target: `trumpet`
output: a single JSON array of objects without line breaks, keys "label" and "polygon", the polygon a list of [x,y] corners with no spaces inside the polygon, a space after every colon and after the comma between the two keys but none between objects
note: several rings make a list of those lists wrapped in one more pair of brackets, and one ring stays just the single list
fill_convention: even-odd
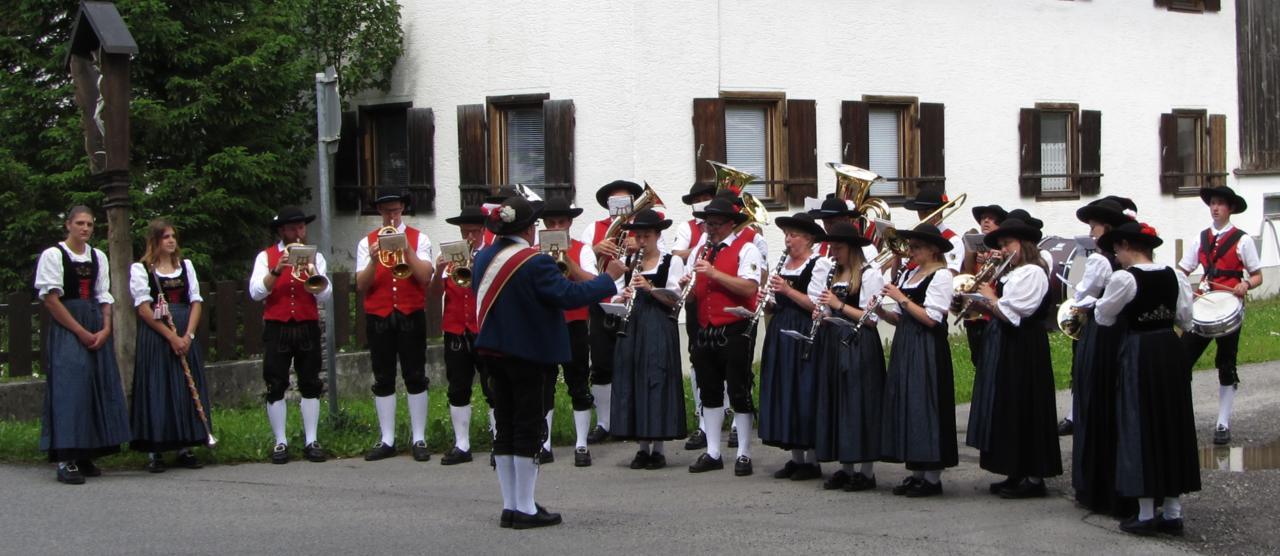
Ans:
[{"label": "trumpet", "polygon": [[[305,263],[292,265],[291,276],[295,279],[304,283],[304,289],[314,295],[318,295],[329,287],[329,280],[323,275],[318,273],[314,260],[307,260]],[[288,258],[289,251],[293,248],[304,247],[304,244],[298,243],[292,243],[286,246],[282,256]]]},{"label": "trumpet", "polygon": [[[757,306],[750,320],[747,330],[743,332],[743,336],[750,338],[754,336],[757,324],[762,316],[766,306],[773,303],[776,297],[773,289],[769,287],[768,280],[762,281],[758,291],[764,291],[764,298],[758,301]],[[774,270],[766,277],[770,279],[782,271],[789,257],[786,253],[780,255],[780,259]]]},{"label": "trumpet", "polygon": [[[402,247],[393,251],[381,250],[380,248],[378,255],[379,263],[390,270],[393,276],[399,279],[407,279],[413,274],[412,269],[405,259],[404,248]],[[393,226],[385,226],[378,230],[378,238],[396,235],[404,236]]]},{"label": "trumpet", "polygon": [[[687,283],[681,291],[677,302],[670,316],[673,320],[678,320],[679,316],[686,304],[688,295],[692,292],[697,278],[697,272],[692,272]],[[706,243],[700,248],[691,268],[695,267],[697,262],[703,259],[707,252],[708,247]]]},{"label": "trumpet", "polygon": [[447,275],[452,282],[459,287],[464,288],[470,287],[472,279],[471,263],[474,257],[474,253],[469,242],[465,241],[455,241],[441,244],[441,252],[448,261]]},{"label": "trumpet", "polygon": [[[982,285],[993,282],[1003,274],[1012,260],[1012,257],[1006,257],[1001,254],[996,253],[984,263],[976,275],[960,275],[956,277],[954,291],[959,294],[976,292]],[[953,298],[952,313],[957,315],[955,323],[976,317],[972,310],[972,300],[963,300],[963,304],[958,304],[963,298],[957,296]]]},{"label": "trumpet", "polygon": [[[624,314],[619,322],[617,334],[620,337],[627,337],[626,328],[633,310],[636,297],[638,297],[638,291],[633,291],[631,296],[627,300]],[[641,246],[634,255],[630,262],[630,267],[627,276],[632,277],[638,272],[643,263],[645,249]]]}]

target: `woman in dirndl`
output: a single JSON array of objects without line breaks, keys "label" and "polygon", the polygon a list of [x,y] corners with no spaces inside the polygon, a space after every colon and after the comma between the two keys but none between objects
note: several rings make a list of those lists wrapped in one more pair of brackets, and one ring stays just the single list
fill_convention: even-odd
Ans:
[{"label": "woman in dirndl", "polygon": [[145,470],[154,473],[164,472],[166,466],[161,453],[177,450],[176,461],[178,466],[194,469],[203,466],[190,448],[208,443],[208,434],[187,382],[188,370],[207,416],[209,410],[206,382],[195,333],[200,321],[202,302],[197,275],[190,261],[182,258],[174,227],[161,219],[149,224],[146,250],[140,262],[132,264],[130,270],[130,289],[139,319],[131,414],[131,424],[134,436],[130,449],[150,454]]},{"label": "woman in dirndl", "polygon": [[[630,261],[632,269],[619,280],[616,302],[625,303],[631,300],[631,311],[614,351],[609,435],[619,439],[638,440],[639,448],[629,468],[655,470],[665,467],[664,442],[687,437],[686,414],[678,324],[671,316],[679,288],[678,281],[684,273],[682,260],[659,250],[660,233],[672,224],[650,208],[638,212],[623,228],[633,232],[643,255],[639,261]],[[666,291],[655,295],[655,289]]]},{"label": "woman in dirndl", "polygon": [[808,332],[817,295],[822,292],[830,266],[829,258],[818,256],[814,248],[815,238],[824,232],[811,215],[802,212],[790,217],[779,217],[775,221],[784,234],[785,250],[778,269],[768,280],[774,295],[774,301],[765,334],[760,371],[759,436],[764,444],[790,451],[791,459],[773,474],[774,478],[797,480],[816,479],[822,477],[814,451],[816,429],[817,377],[814,357],[805,358],[802,342],[783,334],[784,329]]},{"label": "woman in dirndl", "polygon": [[[1191,388],[1191,365],[1173,326],[1188,330],[1191,322],[1192,291],[1184,276],[1168,266],[1152,263],[1152,251],[1163,243],[1152,227],[1129,221],[1099,238],[1099,247],[1114,254],[1123,269],[1113,273],[1093,313],[1101,326],[1110,326],[1121,320],[1125,330],[1119,349],[1117,405],[1118,436],[1115,486],[1119,496],[1137,498],[1139,514],[1120,523],[1121,530],[1145,536],[1158,532],[1183,535],[1182,494],[1200,490],[1199,460]],[[1158,498],[1164,498],[1160,514],[1156,516],[1155,507]]]},{"label": "woman in dirndl", "polygon": [[58,464],[56,479],[67,484],[83,484],[86,478],[102,474],[93,459],[119,452],[120,446],[131,439],[125,396],[113,349],[109,266],[106,254],[88,244],[94,229],[94,216],[88,207],[74,206],[68,213],[65,224],[68,233],[65,240],[43,252],[38,262],[34,285],[52,319],[44,339],[45,356],[48,366],[40,445],[50,461]]}]

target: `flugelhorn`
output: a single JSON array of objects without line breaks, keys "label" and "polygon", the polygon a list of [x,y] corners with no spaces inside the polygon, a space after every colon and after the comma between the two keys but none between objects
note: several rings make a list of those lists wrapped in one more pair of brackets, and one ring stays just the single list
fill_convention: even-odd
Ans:
[{"label": "flugelhorn", "polygon": [[474,255],[470,243],[464,240],[441,243],[441,252],[447,262],[447,275],[452,282],[459,287],[466,288],[470,287],[472,279],[471,263]]},{"label": "flugelhorn", "polygon": [[627,214],[614,216],[607,229],[603,239],[612,239],[620,248],[625,231],[621,226],[631,221],[635,214],[643,210],[665,205],[656,191],[649,184],[645,183],[642,193],[633,200],[631,211]]},{"label": "flugelhorn", "polygon": [[[329,280],[323,275],[319,273],[313,259],[309,259],[304,262],[300,263],[296,261],[291,266],[291,274],[293,278],[304,283],[304,289],[313,295],[317,295],[324,291],[329,285]],[[288,259],[290,250],[301,247],[305,247],[305,245],[300,243],[292,243],[286,246],[282,256]]]},{"label": "flugelhorn", "polygon": [[566,258],[568,248],[571,242],[569,238],[567,230],[541,230],[538,234],[538,242],[539,250],[553,258],[559,271],[567,278],[570,278],[570,267]]},{"label": "flugelhorn", "polygon": [[[1013,258],[1007,256],[999,258],[994,257],[987,261],[977,275],[973,277],[972,282],[964,281],[960,282],[955,288],[957,292],[962,288],[967,288],[963,293],[975,293],[983,284],[993,283],[1003,274]],[[955,323],[962,322],[971,311],[973,300],[967,298],[956,312],[957,316]],[[953,299],[961,299],[959,296]]]},{"label": "flugelhorn", "polygon": [[[412,269],[405,259],[404,247],[402,247],[393,251],[389,251],[380,249],[378,254],[379,262],[382,266],[389,268],[393,276],[399,279],[408,279],[412,274]],[[378,230],[377,236],[380,238],[398,235],[403,237],[403,235],[395,226],[384,226]]]}]

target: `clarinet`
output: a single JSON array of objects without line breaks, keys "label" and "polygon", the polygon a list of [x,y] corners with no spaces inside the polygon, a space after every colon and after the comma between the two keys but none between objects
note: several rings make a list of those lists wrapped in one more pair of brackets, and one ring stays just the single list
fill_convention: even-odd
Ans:
[{"label": "clarinet", "polygon": [[[638,290],[634,290],[627,301],[624,314],[619,323],[619,329],[617,333],[618,337],[627,337],[626,330],[634,306],[635,300],[639,293]],[[642,266],[644,257],[644,250],[641,246],[631,260],[630,269],[626,275],[628,279],[632,278],[637,271]]]},{"label": "clarinet", "polygon": [[[824,317],[828,310],[826,305],[824,305],[816,309],[819,314],[811,320],[811,327],[807,336],[802,353],[802,359],[807,360],[810,358],[813,344],[816,339],[816,335]],[[824,291],[829,291],[837,274],[837,264],[834,257],[828,257],[832,264],[831,268],[826,279]]]},{"label": "clarinet", "polygon": [[[681,292],[678,301],[670,315],[670,319],[678,320],[680,314],[685,306],[688,296],[693,290],[697,276],[697,272],[691,272],[689,280]],[[703,244],[694,260],[694,266],[703,259],[709,246],[705,243]]]},{"label": "clarinet", "polygon": [[876,294],[869,303],[862,316],[856,321],[851,329],[851,333],[842,341],[842,345],[847,347],[851,345],[853,341],[857,339],[859,333],[872,314],[878,310],[884,298],[884,294]]},{"label": "clarinet", "polygon": [[[760,289],[765,292],[765,296],[763,300],[758,301],[758,305],[751,318],[747,329],[743,333],[743,337],[752,338],[756,329],[757,324],[763,314],[765,307],[774,302],[776,297],[773,289],[769,287],[767,280],[760,285]],[[778,275],[783,269],[785,264],[790,257],[783,252],[777,265],[773,271],[767,276],[771,280],[773,276]]]}]

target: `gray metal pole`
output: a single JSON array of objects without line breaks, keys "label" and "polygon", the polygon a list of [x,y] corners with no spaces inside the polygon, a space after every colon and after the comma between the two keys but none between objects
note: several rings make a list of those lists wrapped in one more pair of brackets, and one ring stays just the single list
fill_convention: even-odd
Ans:
[{"label": "gray metal pole", "polygon": [[[318,242],[319,251],[324,254],[327,263],[332,264],[334,257],[331,233],[331,182],[330,167],[331,145],[336,146],[337,138],[336,133],[327,134],[335,117],[340,127],[341,115],[328,113],[332,105],[330,96],[337,97],[335,70],[330,66],[324,73],[316,73],[317,135],[318,199],[320,224]],[[331,419],[336,419],[338,415],[338,385],[336,365],[335,319],[333,312],[335,304],[331,299],[324,313],[324,347],[327,370],[329,413]]]}]

